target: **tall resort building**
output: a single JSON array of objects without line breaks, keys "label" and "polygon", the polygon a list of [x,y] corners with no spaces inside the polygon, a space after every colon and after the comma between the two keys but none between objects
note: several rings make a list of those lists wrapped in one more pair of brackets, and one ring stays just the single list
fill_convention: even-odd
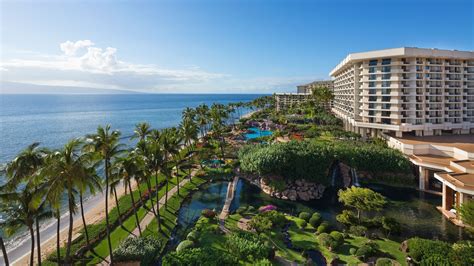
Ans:
[{"label": "tall resort building", "polygon": [[418,169],[419,190],[438,194],[442,196],[442,204],[438,208],[444,215],[457,224],[463,226],[456,209],[463,203],[474,199],[474,51],[465,51],[411,48],[405,47],[350,54],[331,71],[334,83],[334,98],[332,111],[343,120],[345,128],[365,136],[377,136],[386,139],[389,145],[402,151]]},{"label": "tall resort building", "polygon": [[399,137],[406,135],[423,136],[450,134],[465,134],[474,133],[474,52],[468,51],[456,51],[432,49],[408,48],[398,48],[350,54],[333,69],[330,74],[334,80],[334,95],[333,112],[343,120],[347,129],[364,135],[369,134],[373,136],[378,135],[382,132],[391,133]]}]

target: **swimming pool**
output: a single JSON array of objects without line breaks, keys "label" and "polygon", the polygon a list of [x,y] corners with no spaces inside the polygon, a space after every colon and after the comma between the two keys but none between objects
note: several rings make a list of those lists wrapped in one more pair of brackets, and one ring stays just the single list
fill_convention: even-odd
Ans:
[{"label": "swimming pool", "polygon": [[261,130],[260,128],[256,127],[252,127],[248,129],[249,131],[249,133],[247,133],[246,132],[245,137],[247,140],[256,138],[260,137],[269,136],[270,136],[274,133],[270,130]]}]

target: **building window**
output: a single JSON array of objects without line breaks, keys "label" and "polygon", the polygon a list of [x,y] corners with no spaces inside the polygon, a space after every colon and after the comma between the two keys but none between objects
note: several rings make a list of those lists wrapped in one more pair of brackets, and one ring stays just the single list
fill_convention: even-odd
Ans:
[{"label": "building window", "polygon": [[377,64],[377,60],[370,60],[369,62],[369,66],[376,66]]},{"label": "building window", "polygon": [[391,78],[391,74],[383,74],[382,77],[382,79],[390,79]]},{"label": "building window", "polygon": [[382,61],[382,65],[389,65],[391,63],[391,59],[390,58],[388,59],[383,59]]},{"label": "building window", "polygon": [[369,80],[376,80],[376,75],[375,74],[371,74],[370,76],[369,74]]},{"label": "building window", "polygon": [[369,87],[376,87],[376,83],[372,81],[373,82],[369,82]]},{"label": "building window", "polygon": [[369,94],[376,94],[376,90],[374,89],[369,89]]},{"label": "building window", "polygon": [[382,102],[390,102],[391,98],[390,96],[382,96]]},{"label": "building window", "polygon": [[382,109],[390,109],[391,108],[391,104],[385,103],[382,104]]},{"label": "building window", "polygon": [[390,87],[391,83],[390,81],[382,81],[382,87]]},{"label": "building window", "polygon": [[375,103],[369,103],[369,107],[370,109],[374,109],[375,107]]},{"label": "building window", "polygon": [[374,67],[369,67],[369,73],[375,73],[376,68]]},{"label": "building window", "polygon": [[375,102],[377,99],[377,97],[375,96],[369,96],[369,101]]},{"label": "building window", "polygon": [[382,72],[390,72],[391,71],[391,67],[389,66],[385,66],[383,67],[382,68]]}]

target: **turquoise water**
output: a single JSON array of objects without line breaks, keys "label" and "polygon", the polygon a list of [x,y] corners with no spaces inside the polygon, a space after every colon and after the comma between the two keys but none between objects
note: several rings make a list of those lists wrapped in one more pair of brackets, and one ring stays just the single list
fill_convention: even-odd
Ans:
[{"label": "turquoise water", "polygon": [[252,127],[247,130],[252,131],[250,132],[245,134],[245,137],[247,140],[256,138],[261,137],[270,136],[274,133],[272,131],[268,130],[261,130],[260,128],[256,127]]}]

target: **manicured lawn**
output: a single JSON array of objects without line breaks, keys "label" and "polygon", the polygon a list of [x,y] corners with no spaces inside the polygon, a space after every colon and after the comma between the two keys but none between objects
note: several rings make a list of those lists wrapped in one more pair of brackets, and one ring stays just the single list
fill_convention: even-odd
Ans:
[{"label": "manicured lawn", "polygon": [[[130,235],[130,234],[136,227],[136,222],[135,217],[136,216],[132,215],[122,223],[124,228],[119,226],[112,231],[110,236],[113,250],[116,249],[123,240]],[[99,244],[94,247],[95,252],[99,255],[105,258],[105,257],[109,256],[108,243],[106,236]],[[137,212],[140,221],[144,218],[147,213],[144,207],[140,207]],[[90,264],[96,264],[101,262],[101,259],[90,252],[86,254],[93,258]],[[177,178],[175,177],[170,180],[169,189],[170,190],[175,186],[177,182]],[[163,186],[159,191],[159,198],[165,195],[166,186]],[[149,208],[151,208],[151,201],[150,199],[144,203]],[[124,197],[129,197],[129,195],[125,195]],[[155,202],[156,197],[154,197]]]}]

